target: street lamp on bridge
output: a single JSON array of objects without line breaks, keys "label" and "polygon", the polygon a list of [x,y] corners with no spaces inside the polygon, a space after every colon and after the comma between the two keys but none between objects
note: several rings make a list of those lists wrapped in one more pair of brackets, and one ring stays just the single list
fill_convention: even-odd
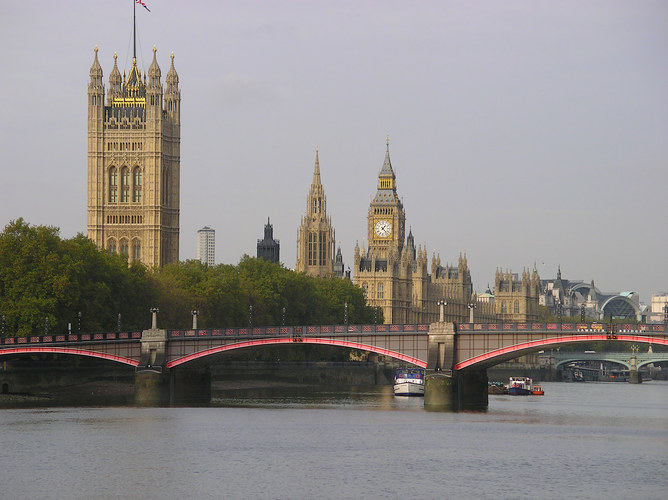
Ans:
[{"label": "street lamp on bridge", "polygon": [[157,315],[159,311],[159,309],[157,308],[151,308],[150,311],[152,315],[152,329],[155,330],[157,329]]},{"label": "street lamp on bridge", "polygon": [[192,328],[193,330],[197,330],[197,319],[199,312],[198,310],[194,309],[195,310],[191,310],[192,320]]},{"label": "street lamp on bridge", "polygon": [[444,299],[442,299],[437,302],[437,304],[439,307],[439,322],[444,322],[445,320],[445,306],[447,306],[447,301]]},{"label": "street lamp on bridge", "polygon": [[347,300],[344,304],[344,322],[347,332],[348,326],[348,305]]},{"label": "street lamp on bridge", "polygon": [[474,310],[476,307],[476,300],[475,296],[472,296],[467,306],[469,309],[469,323],[474,323]]}]

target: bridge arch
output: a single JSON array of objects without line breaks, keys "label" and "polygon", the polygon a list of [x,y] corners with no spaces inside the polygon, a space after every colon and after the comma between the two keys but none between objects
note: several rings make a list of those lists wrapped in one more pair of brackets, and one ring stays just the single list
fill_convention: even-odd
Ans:
[{"label": "bridge arch", "polygon": [[0,350],[0,357],[4,356],[22,354],[64,354],[88,357],[112,361],[134,367],[138,366],[138,361],[124,357],[107,353],[73,348],[51,346],[47,347],[27,347],[20,347],[4,349]]},{"label": "bridge arch", "polygon": [[607,362],[614,363],[625,367],[626,369],[630,369],[630,364],[622,360],[617,359],[607,358],[603,355],[594,359],[590,358],[585,360],[576,355],[571,358],[561,360],[555,364],[555,369],[559,370],[558,369],[563,366],[573,362],[582,361],[586,361]]},{"label": "bridge arch", "polygon": [[169,369],[200,359],[223,352],[253,347],[270,345],[302,343],[305,344],[317,344],[351,348],[384,355],[425,368],[427,365],[426,361],[394,351],[362,343],[336,339],[303,337],[298,340],[290,338],[255,339],[211,348],[194,353],[169,361],[166,366]]},{"label": "bridge arch", "polygon": [[470,368],[487,368],[508,360],[549,347],[567,344],[571,344],[595,341],[608,341],[617,342],[621,341],[653,344],[668,345],[668,339],[642,336],[643,335],[623,335],[614,340],[608,339],[606,335],[569,335],[567,336],[557,337],[521,343],[487,352],[469,359],[460,361],[455,364],[455,370],[460,370]]}]

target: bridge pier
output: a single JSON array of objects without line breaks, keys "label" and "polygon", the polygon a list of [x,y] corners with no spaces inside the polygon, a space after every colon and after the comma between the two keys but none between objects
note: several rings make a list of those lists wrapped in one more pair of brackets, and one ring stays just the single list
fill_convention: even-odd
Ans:
[{"label": "bridge pier", "polygon": [[428,337],[428,356],[425,380],[425,409],[443,409],[486,408],[488,404],[488,382],[486,370],[472,370],[454,371],[457,333],[455,324],[441,321],[430,325]]},{"label": "bridge pier", "polygon": [[170,374],[169,395],[170,405],[181,406],[204,406],[209,405],[211,398],[211,373],[209,367],[203,367],[199,368],[178,368],[170,370]]},{"label": "bridge pier", "polygon": [[487,371],[483,369],[481,370],[464,370],[457,372],[458,404],[458,408],[473,409],[485,409],[488,405],[488,382]]},{"label": "bridge pier", "polygon": [[458,401],[458,380],[453,375],[455,348],[455,324],[443,321],[443,314],[441,314],[441,321],[430,325],[428,336],[427,366],[425,376],[425,394],[424,404],[427,409],[440,410],[456,409]]},{"label": "bridge pier", "polygon": [[170,380],[165,370],[167,334],[166,330],[156,329],[154,320],[154,328],[142,331],[140,360],[135,372],[135,404],[139,406],[165,406],[169,404],[170,398]]},{"label": "bridge pier", "polygon": [[642,383],[642,377],[639,373],[637,367],[637,358],[635,354],[630,358],[630,367],[629,372],[628,383],[634,384],[638,384]]}]

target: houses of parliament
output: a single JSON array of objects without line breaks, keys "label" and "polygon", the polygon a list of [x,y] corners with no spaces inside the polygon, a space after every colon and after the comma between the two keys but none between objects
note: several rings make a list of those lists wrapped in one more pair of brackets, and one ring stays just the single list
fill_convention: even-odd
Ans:
[{"label": "houses of parliament", "polygon": [[[180,159],[180,100],[179,79],[172,56],[164,87],[155,47],[151,66],[142,76],[134,56],[129,74],[120,75],[115,54],[106,92],[96,47],[88,87],[88,172],[87,227],[88,237],[101,249],[126,255],[129,262],[141,262],[151,269],[179,261]],[[456,266],[442,265],[438,255],[428,256],[426,248],[417,245],[411,230],[406,234],[406,212],[397,191],[396,177],[391,163],[388,139],[376,189],[367,213],[367,247],[356,245],[354,250],[352,276],[344,270],[342,251],[335,246],[335,230],[328,212],[317,149],[312,181],[297,237],[296,271],[319,277],[351,278],[365,293],[368,305],[382,310],[385,323],[431,323],[439,320],[439,303],[445,303],[446,321],[535,321],[538,316],[539,277],[536,271],[524,271],[521,277],[508,272],[497,271],[495,279],[495,295],[475,296],[466,255],[460,255]]]},{"label": "houses of parliament", "polygon": [[[396,177],[391,164],[388,139],[383,163],[379,173],[375,196],[371,200],[367,216],[367,248],[355,246],[354,255],[353,282],[363,289],[369,306],[381,308],[385,323],[431,323],[439,320],[439,302],[445,302],[446,321],[463,322],[474,321],[535,321],[538,317],[539,277],[537,271],[524,271],[521,277],[509,272],[497,271],[495,278],[496,300],[475,296],[466,255],[460,255],[456,266],[442,266],[439,255],[432,255],[430,273],[428,268],[429,258],[426,248],[416,246],[411,229],[406,236],[406,216],[402,201],[397,193]],[[298,230],[296,271],[315,276],[343,276],[343,264],[340,247],[335,254],[335,231],[327,211],[326,199],[321,179],[319,156],[317,149],[313,179],[307,198],[307,208]]]}]

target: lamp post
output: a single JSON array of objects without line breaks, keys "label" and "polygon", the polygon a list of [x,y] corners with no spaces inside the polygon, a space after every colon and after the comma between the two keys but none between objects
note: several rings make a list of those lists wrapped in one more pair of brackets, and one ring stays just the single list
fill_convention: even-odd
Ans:
[{"label": "lamp post", "polygon": [[348,305],[347,300],[344,304],[344,322],[347,332],[348,326]]},{"label": "lamp post", "polygon": [[[663,309],[664,309],[664,324],[668,324],[668,302],[666,302]],[[4,316],[3,317],[4,319]]]},{"label": "lamp post", "polygon": [[0,331],[0,332],[2,343],[4,343],[5,335],[6,331],[6,318],[4,314],[3,314],[1,318]]},{"label": "lamp post", "polygon": [[374,306],[374,332],[377,325],[378,315],[378,306]]},{"label": "lamp post", "polygon": [[81,333],[81,329],[82,313],[80,310],[77,314],[78,326],[78,333]]},{"label": "lamp post", "polygon": [[117,332],[119,332],[120,334],[121,328],[122,316],[120,312],[119,311],[117,318]]},{"label": "lamp post", "polygon": [[559,300],[557,303],[557,322],[560,323],[562,322],[562,302]]},{"label": "lamp post", "polygon": [[474,323],[474,309],[476,308],[476,304],[474,300],[472,298],[467,305],[469,309],[469,323]]},{"label": "lamp post", "polygon": [[447,305],[447,301],[444,299],[440,299],[437,303],[439,307],[439,322],[444,322],[445,320],[445,306]]},{"label": "lamp post", "polygon": [[152,315],[152,329],[155,330],[157,329],[157,315],[159,311],[159,309],[157,308],[151,308],[150,311]]},{"label": "lamp post", "polygon": [[251,305],[249,305],[249,329],[252,330],[253,326],[253,306]]},{"label": "lamp post", "polygon": [[282,310],[282,326],[285,326],[286,312],[286,307],[283,307]]},{"label": "lamp post", "polygon": [[45,316],[44,331],[44,335],[48,335],[49,329],[49,320],[48,316]]},{"label": "lamp post", "polygon": [[580,316],[581,318],[581,322],[583,322],[584,323],[586,318],[585,317],[585,307],[584,302],[581,306]]},{"label": "lamp post", "polygon": [[195,310],[191,310],[192,320],[192,328],[193,330],[197,330],[198,326],[197,325],[197,319],[199,312],[198,310],[194,309]]}]

